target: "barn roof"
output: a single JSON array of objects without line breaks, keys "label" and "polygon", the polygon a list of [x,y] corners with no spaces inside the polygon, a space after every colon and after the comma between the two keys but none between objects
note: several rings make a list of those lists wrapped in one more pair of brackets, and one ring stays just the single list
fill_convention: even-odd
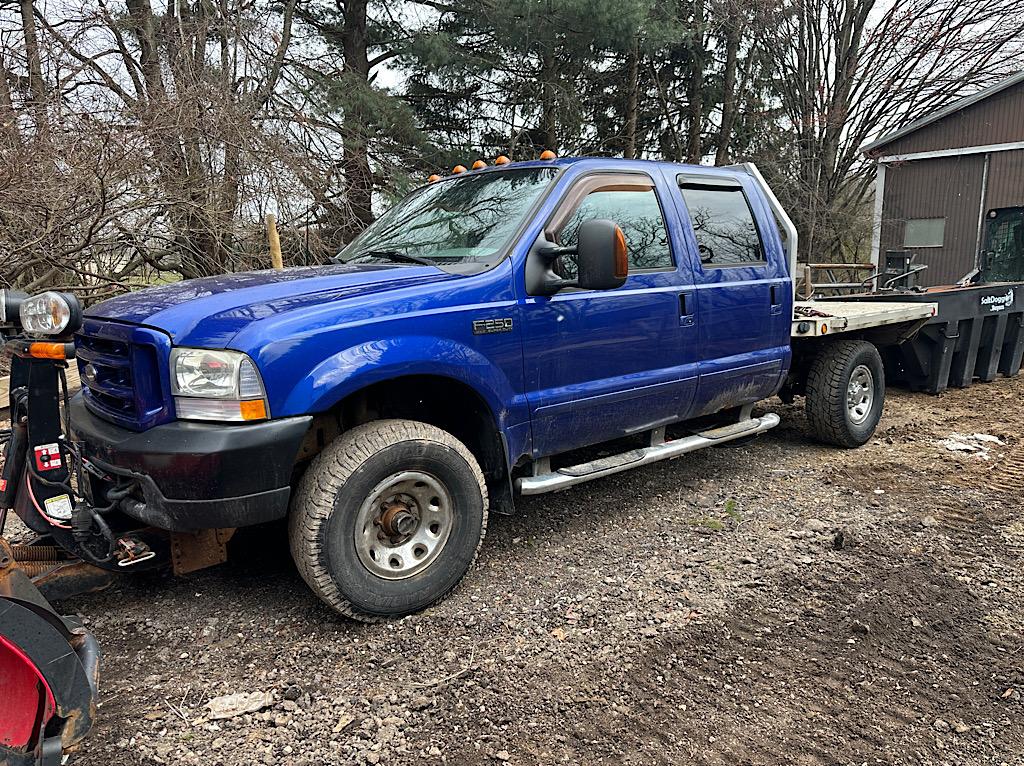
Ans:
[{"label": "barn roof", "polygon": [[861,147],[861,152],[869,153],[908,135],[920,129],[1016,85],[1024,81],[1024,70],[952,103],[909,123],[901,128]]}]

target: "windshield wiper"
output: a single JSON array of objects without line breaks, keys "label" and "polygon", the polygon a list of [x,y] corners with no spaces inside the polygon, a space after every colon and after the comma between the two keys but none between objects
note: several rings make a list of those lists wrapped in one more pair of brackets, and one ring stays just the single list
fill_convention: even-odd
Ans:
[{"label": "windshield wiper", "polygon": [[436,264],[429,260],[408,254],[395,250],[370,250],[361,253],[353,258],[346,259],[342,262],[350,263],[358,260],[362,258],[370,257],[383,258],[398,262],[410,263],[431,266],[436,268]]}]

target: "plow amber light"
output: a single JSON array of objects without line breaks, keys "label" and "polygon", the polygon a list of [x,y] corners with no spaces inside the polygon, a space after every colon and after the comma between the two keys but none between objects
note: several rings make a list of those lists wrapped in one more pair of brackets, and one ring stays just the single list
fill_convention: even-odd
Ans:
[{"label": "plow amber light", "polygon": [[244,420],[262,420],[267,418],[267,414],[264,400],[250,400],[248,401],[243,401],[239,403],[240,413]]},{"label": "plow amber light", "polygon": [[28,348],[28,355],[34,358],[40,359],[63,360],[67,358],[65,344],[61,343],[41,342],[32,342]]}]

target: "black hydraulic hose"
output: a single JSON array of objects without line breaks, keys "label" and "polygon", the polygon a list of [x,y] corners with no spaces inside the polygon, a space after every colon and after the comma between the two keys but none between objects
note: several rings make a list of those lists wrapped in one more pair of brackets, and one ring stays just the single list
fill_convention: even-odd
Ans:
[{"label": "black hydraulic hose", "polygon": [[82,457],[75,448],[71,446],[70,407],[70,399],[65,369],[66,365],[57,367],[63,404],[62,420],[63,426],[63,437],[62,442],[74,459],[74,470],[76,482],[79,489],[83,490],[85,486],[83,473]]},{"label": "black hydraulic hose", "polygon": [[[109,526],[100,514],[104,510],[109,510],[112,506],[105,509],[97,509],[85,504],[79,504],[74,508],[72,520],[72,532],[84,557],[95,563],[107,563],[113,558],[116,547],[116,540]],[[91,535],[94,524],[98,529],[100,534],[107,543],[107,554],[102,558],[93,554],[86,545]]]}]

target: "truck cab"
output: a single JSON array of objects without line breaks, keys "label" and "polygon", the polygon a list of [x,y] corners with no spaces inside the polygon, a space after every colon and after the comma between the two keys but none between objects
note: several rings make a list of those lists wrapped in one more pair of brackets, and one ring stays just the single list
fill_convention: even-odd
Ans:
[{"label": "truck cab", "polygon": [[[102,560],[92,545],[103,541],[80,530],[98,515],[108,529],[140,527],[168,532],[174,567],[179,570],[189,541],[206,537],[219,543],[237,527],[287,518],[293,558],[309,586],[339,613],[368,621],[408,613],[435,603],[455,587],[477,556],[490,512],[511,513],[518,495],[552,491],[693,450],[756,436],[779,422],[776,414],[753,416],[753,404],[784,389],[804,391],[823,375],[812,370],[794,375],[792,274],[797,234],[753,166],[718,168],[590,157],[511,163],[451,175],[425,184],[388,211],[326,266],[227,275],[167,285],[115,298],[87,309],[74,341],[83,389],[69,404],[72,452],[86,468],[82,518],[62,524],[21,502],[25,522],[87,559]],[[879,415],[884,386],[880,359],[855,345],[842,355],[841,388],[818,408],[827,423],[844,427],[836,442],[853,447],[869,438]]]}]

